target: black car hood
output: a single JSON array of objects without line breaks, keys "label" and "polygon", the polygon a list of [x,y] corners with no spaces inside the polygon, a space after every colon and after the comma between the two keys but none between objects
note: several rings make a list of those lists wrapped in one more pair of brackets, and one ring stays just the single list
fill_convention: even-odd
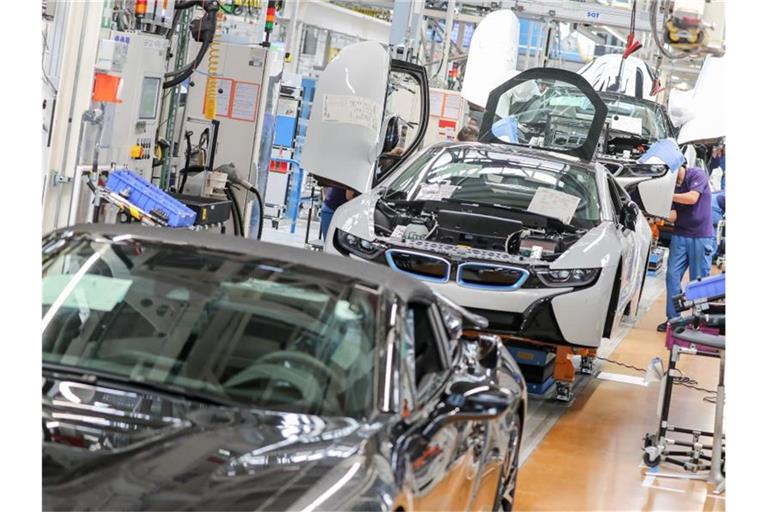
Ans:
[{"label": "black car hood", "polygon": [[324,418],[308,415],[259,411],[204,405],[153,393],[139,393],[67,381],[44,379],[43,408],[43,510],[242,510],[270,510],[295,508],[297,500],[305,501],[329,486],[327,480],[354,463],[364,466],[369,436],[373,429],[349,418]]}]

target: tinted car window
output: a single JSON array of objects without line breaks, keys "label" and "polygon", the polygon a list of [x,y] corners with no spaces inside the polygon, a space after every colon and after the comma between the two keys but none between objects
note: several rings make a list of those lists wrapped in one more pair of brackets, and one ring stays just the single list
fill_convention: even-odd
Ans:
[{"label": "tinted car window", "polygon": [[379,299],[376,293],[346,277],[279,262],[193,248],[134,242],[110,243],[83,241],[71,244],[43,266],[43,362],[179,389],[201,392],[229,402],[283,411],[325,415],[364,416],[371,409],[376,317]]}]

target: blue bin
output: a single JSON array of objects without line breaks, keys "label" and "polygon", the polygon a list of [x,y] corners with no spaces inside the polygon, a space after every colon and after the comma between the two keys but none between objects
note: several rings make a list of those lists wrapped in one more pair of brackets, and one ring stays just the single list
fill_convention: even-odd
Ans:
[{"label": "blue bin", "polygon": [[118,170],[110,173],[106,186],[108,190],[123,197],[128,201],[145,212],[151,213],[165,220],[170,227],[187,227],[193,225],[197,214],[191,209],[142,177],[128,170]]},{"label": "blue bin", "polygon": [[685,291],[685,298],[689,301],[696,302],[719,299],[725,296],[725,272],[717,275],[699,279],[688,284]]}]

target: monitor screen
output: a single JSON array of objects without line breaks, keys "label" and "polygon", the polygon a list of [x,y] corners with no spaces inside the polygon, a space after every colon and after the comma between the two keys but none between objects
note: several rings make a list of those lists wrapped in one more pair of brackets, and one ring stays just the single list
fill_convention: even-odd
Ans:
[{"label": "monitor screen", "polygon": [[144,77],[142,85],[140,101],[139,119],[155,119],[157,112],[157,105],[161,81],[160,77]]}]

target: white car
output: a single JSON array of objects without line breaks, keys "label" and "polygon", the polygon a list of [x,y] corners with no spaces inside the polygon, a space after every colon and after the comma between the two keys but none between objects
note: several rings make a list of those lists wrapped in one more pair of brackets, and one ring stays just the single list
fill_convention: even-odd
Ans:
[{"label": "white car", "polygon": [[[524,71],[490,92],[478,142],[447,142],[417,150],[425,117],[407,134],[402,158],[388,173],[381,173],[376,156],[398,142],[392,138],[393,105],[404,103],[390,97],[401,93],[386,83],[403,83],[402,73],[411,77],[406,89],[419,101],[409,110],[427,116],[426,76],[415,66],[389,60],[387,53],[376,43],[364,43],[343,49],[319,80],[302,161],[306,169],[324,183],[333,183],[356,190],[361,194],[337,209],[329,229],[324,251],[381,264],[424,281],[451,300],[490,319],[490,330],[517,338],[593,348],[609,336],[624,314],[635,315],[644,282],[651,241],[650,226],[623,186],[595,158],[608,109],[582,76],[563,70],[541,68]],[[631,180],[651,216],[668,217],[675,173],[669,171]],[[555,101],[534,101],[543,94],[558,96]],[[342,103],[357,110],[343,112],[336,107]]]}]

